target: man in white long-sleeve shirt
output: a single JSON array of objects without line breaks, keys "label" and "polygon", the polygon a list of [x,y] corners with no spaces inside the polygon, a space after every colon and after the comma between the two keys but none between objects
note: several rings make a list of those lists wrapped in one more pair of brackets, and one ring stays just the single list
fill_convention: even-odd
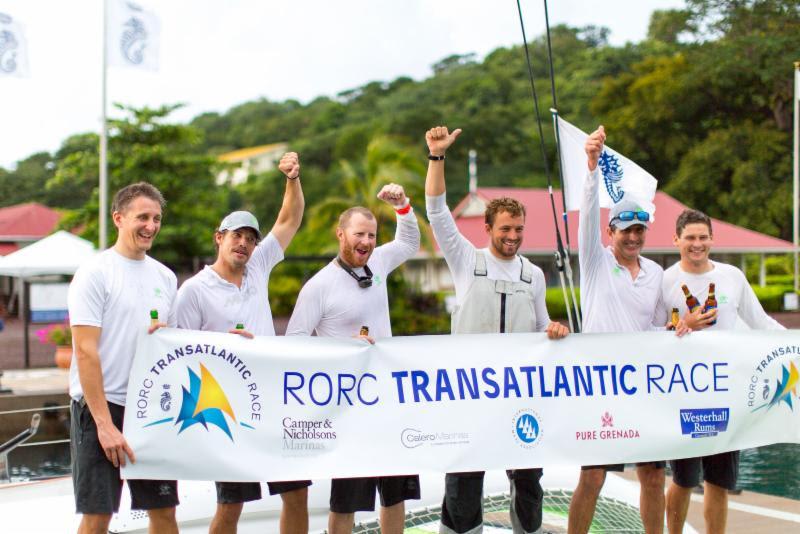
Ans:
[{"label": "man in white long-sleeve shirt", "polygon": [[[608,226],[605,230],[613,244],[604,249],[601,239],[599,191],[600,170],[597,163],[607,136],[601,125],[586,141],[585,148],[588,158],[588,170],[579,218],[579,252],[583,331],[587,333],[609,332],[633,332],[651,330],[659,304],[663,271],[660,266],[640,255],[645,242],[650,215],[627,195],[610,209]],[[584,466],[570,505],[568,527],[569,534],[584,534],[589,531],[598,498],[608,470],[623,470],[623,465],[606,466]],[[645,531],[650,534],[663,532],[664,510],[664,461],[637,464],[637,473],[640,483],[640,511]]]},{"label": "man in white long-sleeve shirt", "polygon": [[[681,311],[685,325],[693,330],[733,330],[739,317],[752,329],[777,330],[785,328],[766,314],[742,272],[736,267],[709,259],[713,241],[711,218],[699,211],[688,208],[677,217],[674,241],[680,252],[681,260],[665,271],[662,286],[663,302],[658,320],[664,322],[673,307]],[[667,493],[667,523],[670,534],[677,534],[683,531],[692,489],[699,484],[701,465],[704,479],[704,514],[707,534],[725,533],[728,505],[727,492],[736,487],[740,451],[731,451],[703,457],[680,459],[670,462],[674,477]],[[689,311],[681,285],[685,285],[701,304],[705,302],[712,282],[715,286],[716,308],[705,310],[702,305],[693,311]]]},{"label": "man in white long-sleeve shirt", "polygon": [[[521,332],[546,332],[551,339],[563,338],[569,331],[564,325],[550,321],[545,302],[545,280],[543,272],[517,253],[524,237],[525,209],[520,202],[510,198],[493,199],[486,207],[485,224],[489,247],[478,249],[460,233],[447,206],[444,166],[445,152],[460,134],[460,129],[449,132],[446,126],[434,127],[425,134],[429,152],[429,164],[426,182],[426,201],[427,213],[436,239],[443,253],[454,280],[456,295],[456,309],[452,316],[451,331],[455,334]],[[478,533],[482,528],[482,495],[484,471],[463,473],[447,473],[440,531],[446,534]],[[542,503],[543,493],[540,483],[542,468],[508,470],[512,493],[511,514],[513,529],[516,534],[538,532],[542,522]]]},{"label": "man in white long-sleeve shirt", "polygon": [[[301,290],[287,329],[287,335],[311,335],[315,332],[319,337],[363,337],[369,341],[392,336],[391,330],[386,280],[389,274],[419,250],[420,234],[416,217],[401,185],[389,184],[377,196],[392,206],[397,214],[397,228],[394,240],[376,248],[377,220],[367,208],[356,207],[346,210],[340,217],[336,232],[339,243],[339,254],[334,260],[310,279]],[[400,534],[403,530],[405,515],[404,500],[420,498],[419,478],[415,476],[394,476],[388,477],[334,479],[331,486],[330,511],[328,531],[332,534],[349,534],[353,528],[355,511],[374,511],[376,488],[381,497],[380,524],[384,534]],[[369,335],[360,335],[363,326],[369,327]]]}]

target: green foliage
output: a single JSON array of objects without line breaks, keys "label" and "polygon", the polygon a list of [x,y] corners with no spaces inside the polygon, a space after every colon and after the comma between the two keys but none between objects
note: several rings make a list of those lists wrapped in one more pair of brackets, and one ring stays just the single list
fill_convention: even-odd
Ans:
[{"label": "green foliage", "polygon": [[[340,210],[359,203],[380,211],[382,240],[390,239],[393,215],[373,198],[385,181],[403,182],[421,214],[425,158],[424,131],[437,124],[463,128],[463,134],[447,154],[448,202],[453,206],[467,191],[467,151],[477,150],[480,186],[543,187],[546,183],[523,49],[518,46],[496,49],[482,59],[472,54],[448,56],[432,65],[432,76],[419,82],[407,77],[369,83],[309,102],[256,100],[242,103],[225,112],[199,114],[188,126],[164,123],[173,108],[126,110],[127,118],[112,122],[110,149],[111,192],[121,184],[145,178],[161,187],[170,202],[155,254],[173,264],[188,263],[192,257],[212,254],[210,232],[224,212],[241,207],[253,211],[267,228],[277,215],[285,183],[277,171],[250,177],[246,183],[232,189],[214,186],[210,157],[237,148],[287,141],[291,150],[300,152],[307,211],[305,224],[291,246],[291,254],[321,254],[336,250],[331,228]],[[588,132],[601,123],[606,126],[609,144],[658,177],[660,187],[681,201],[724,220],[788,239],[791,234],[790,201],[791,62],[800,48],[800,4],[794,0],[687,0],[685,8],[653,12],[645,41],[610,47],[607,28],[554,26],[551,30],[559,114]],[[64,225],[85,224],[87,237],[96,237],[97,135],[90,133],[69,137],[55,154],[34,154],[9,171],[0,169],[0,205],[32,200],[72,210]],[[554,136],[548,110],[553,104],[549,89],[546,41],[542,34],[529,43],[540,102],[547,163],[556,177]]]},{"label": "green foliage", "polygon": [[450,317],[445,308],[443,296],[438,294],[428,294],[420,292],[408,284],[398,271],[387,279],[390,309],[390,318],[393,335],[415,335],[446,334],[450,332]]},{"label": "green foliage", "polygon": [[768,285],[764,287],[753,285],[752,287],[759,301],[766,312],[779,312],[783,311],[783,295],[786,293],[791,293],[793,290],[793,285]]},{"label": "green foliage", "polygon": [[[152,251],[153,256],[175,267],[187,267],[194,258],[213,254],[212,234],[226,207],[227,190],[216,186],[212,171],[213,159],[198,152],[203,132],[193,127],[168,123],[163,121],[177,106],[167,106],[156,109],[145,108],[139,109],[117,106],[127,117],[109,121],[108,155],[109,197],[113,198],[114,192],[124,186],[142,180],[147,181],[159,188],[167,201],[161,231]],[[89,146],[90,137],[72,138],[75,144],[61,148],[67,154],[58,164],[55,174],[46,184],[49,191],[63,191],[70,188],[84,201],[60,223],[66,228],[83,227],[83,236],[96,242],[98,233],[98,158],[96,146]],[[113,224],[109,221],[109,242],[114,240]]]},{"label": "green foliage", "polygon": [[[551,320],[567,320],[567,310],[561,287],[551,287],[546,289],[546,306]],[[580,288],[575,288],[578,303],[580,306]]]}]

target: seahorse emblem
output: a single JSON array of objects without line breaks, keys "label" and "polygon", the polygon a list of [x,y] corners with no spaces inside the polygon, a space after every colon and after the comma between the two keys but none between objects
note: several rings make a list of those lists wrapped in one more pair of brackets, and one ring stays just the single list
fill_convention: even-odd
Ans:
[{"label": "seahorse emblem", "polygon": [[623,177],[623,169],[619,162],[617,157],[604,150],[601,154],[599,160],[599,164],[603,176],[604,184],[609,195],[615,204],[619,202],[625,194],[619,183]]},{"label": "seahorse emblem", "polygon": [[147,45],[147,40],[148,34],[142,20],[136,17],[132,17],[124,23],[125,30],[122,34],[120,41],[120,49],[123,56],[127,61],[135,65],[141,65],[145,58],[144,52]]},{"label": "seahorse emblem", "polygon": [[[0,33],[0,71],[7,73],[13,73],[17,68],[16,55],[19,44],[14,34],[8,30],[2,30]],[[12,19],[8,16],[0,13],[0,23],[10,23]]]},{"label": "seahorse emblem", "polygon": [[162,410],[166,412],[170,410],[172,397],[169,391],[170,387],[167,383],[164,386],[165,391],[162,394],[160,398],[160,405]]}]

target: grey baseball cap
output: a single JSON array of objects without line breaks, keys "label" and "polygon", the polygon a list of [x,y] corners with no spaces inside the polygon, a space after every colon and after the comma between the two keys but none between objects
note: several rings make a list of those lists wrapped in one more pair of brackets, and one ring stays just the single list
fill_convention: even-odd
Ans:
[{"label": "grey baseball cap", "polygon": [[261,239],[261,235],[258,222],[255,216],[251,213],[247,211],[234,211],[226,216],[222,221],[218,229],[221,232],[231,230],[237,230],[243,228],[250,228],[255,231],[259,240]]},{"label": "grey baseball cap", "polygon": [[648,210],[642,207],[642,204],[635,199],[631,198],[627,196],[621,200],[612,207],[609,211],[609,224],[621,230],[625,229],[638,224],[649,228],[649,222],[652,217]]}]

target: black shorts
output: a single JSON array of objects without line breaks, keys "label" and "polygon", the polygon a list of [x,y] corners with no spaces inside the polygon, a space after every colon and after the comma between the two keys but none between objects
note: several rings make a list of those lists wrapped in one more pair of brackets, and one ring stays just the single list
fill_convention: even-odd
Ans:
[{"label": "black shorts", "polygon": [[388,507],[410,499],[420,499],[420,485],[418,476],[401,476],[358,478],[333,479],[331,483],[330,511],[337,513],[354,513],[360,511],[375,511],[375,496],[376,488],[380,496],[381,506]]},{"label": "black shorts", "polygon": [[700,482],[700,471],[702,467],[703,479],[707,482],[732,491],[736,487],[740,454],[738,450],[709,456],[683,459],[670,461],[670,466],[673,472],[673,482],[679,486],[686,488],[696,487]]},{"label": "black shorts", "polygon": [[[222,504],[235,504],[253,501],[261,499],[262,495],[260,483],[256,482],[215,482],[217,495],[217,503]],[[267,483],[270,495],[273,495],[285,493],[310,486],[312,481],[307,480],[305,481],[295,481],[273,482]]]},{"label": "black shorts", "polygon": [[[609,464],[607,465],[598,465],[582,466],[581,470],[603,469],[607,472],[623,472],[626,464]],[[652,466],[658,469],[662,469],[666,467],[666,461],[653,461],[649,462],[642,462],[636,463],[636,467],[645,466]]]},{"label": "black shorts", "polygon": [[[72,475],[77,513],[107,515],[118,511],[121,497],[122,485],[119,468],[115,467],[107,458],[99,443],[96,424],[85,402],[79,402],[72,400],[71,405],[70,442],[72,465]],[[143,510],[174,507],[179,504],[176,481],[156,480],[127,480],[131,496],[132,509]],[[123,429],[124,406],[108,403],[113,424],[119,429]]]}]

